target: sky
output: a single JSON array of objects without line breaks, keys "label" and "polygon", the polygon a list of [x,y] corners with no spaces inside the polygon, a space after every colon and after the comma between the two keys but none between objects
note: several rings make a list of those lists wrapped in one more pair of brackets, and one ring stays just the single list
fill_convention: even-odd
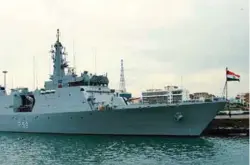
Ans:
[{"label": "sky", "polygon": [[[75,65],[78,74],[85,70],[99,74],[108,73],[111,88],[119,89],[120,73],[120,60],[124,59],[124,70],[127,90],[137,97],[143,91],[150,88],[162,88],[166,85],[178,85],[187,89],[191,92],[207,92],[217,95],[221,95],[225,82],[225,67],[241,76],[241,82],[229,82],[228,87],[228,96],[235,96],[236,94],[249,91],[249,6],[247,0],[184,0],[119,0],[76,0],[72,1],[64,0],[9,0],[0,2],[0,20],[1,24],[0,31],[0,70],[7,70],[7,88],[26,86],[30,88],[37,87],[43,87],[44,83],[52,72],[52,61],[49,52],[51,46],[56,40],[56,28],[60,29],[62,43],[66,48],[71,66]],[[3,73],[0,77],[0,85],[4,82]],[[75,53],[75,63],[73,57]]]}]

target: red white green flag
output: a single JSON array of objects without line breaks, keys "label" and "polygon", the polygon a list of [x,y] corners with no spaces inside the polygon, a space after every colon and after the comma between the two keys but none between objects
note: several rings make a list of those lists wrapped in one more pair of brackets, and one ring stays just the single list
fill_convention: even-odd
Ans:
[{"label": "red white green flag", "polygon": [[240,75],[234,73],[234,72],[227,70],[226,73],[227,81],[240,81]]}]

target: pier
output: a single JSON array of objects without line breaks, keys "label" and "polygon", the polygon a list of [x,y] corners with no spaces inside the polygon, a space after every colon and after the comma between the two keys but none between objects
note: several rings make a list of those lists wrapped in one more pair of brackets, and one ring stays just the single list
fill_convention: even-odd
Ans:
[{"label": "pier", "polygon": [[215,117],[215,118],[208,126],[204,131],[203,134],[205,136],[231,136],[240,135],[249,136],[249,115],[232,115],[230,118],[229,115],[219,115]]}]

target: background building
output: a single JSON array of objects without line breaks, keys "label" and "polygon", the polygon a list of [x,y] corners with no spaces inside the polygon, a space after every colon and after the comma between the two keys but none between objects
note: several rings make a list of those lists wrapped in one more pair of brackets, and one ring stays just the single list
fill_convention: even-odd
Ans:
[{"label": "background building", "polygon": [[190,98],[192,99],[199,100],[208,99],[212,99],[216,96],[212,94],[210,94],[207,92],[195,92],[197,93],[190,94]]},{"label": "background building", "polygon": [[244,106],[249,108],[249,93],[240,93],[242,94],[238,94],[235,99],[237,103],[239,103],[243,105]]},{"label": "background building", "polygon": [[188,100],[190,99],[189,95],[189,91],[185,89],[182,89],[177,86],[165,86],[164,89],[149,89],[145,91],[142,92],[142,102],[145,103],[151,103],[149,104],[158,103],[178,103],[183,101]]}]

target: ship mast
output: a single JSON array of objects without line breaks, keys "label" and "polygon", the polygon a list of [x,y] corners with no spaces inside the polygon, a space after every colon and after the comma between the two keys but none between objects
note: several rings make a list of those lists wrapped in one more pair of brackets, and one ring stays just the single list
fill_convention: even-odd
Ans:
[{"label": "ship mast", "polygon": [[62,45],[60,41],[60,33],[58,28],[57,31],[56,37],[57,39],[54,45],[54,50],[52,46],[51,54],[52,52],[53,68],[53,74],[52,76],[53,84],[59,86],[57,87],[61,88],[63,84],[62,80],[65,75],[65,68],[69,67],[65,57],[67,53],[66,54],[65,49]]}]

